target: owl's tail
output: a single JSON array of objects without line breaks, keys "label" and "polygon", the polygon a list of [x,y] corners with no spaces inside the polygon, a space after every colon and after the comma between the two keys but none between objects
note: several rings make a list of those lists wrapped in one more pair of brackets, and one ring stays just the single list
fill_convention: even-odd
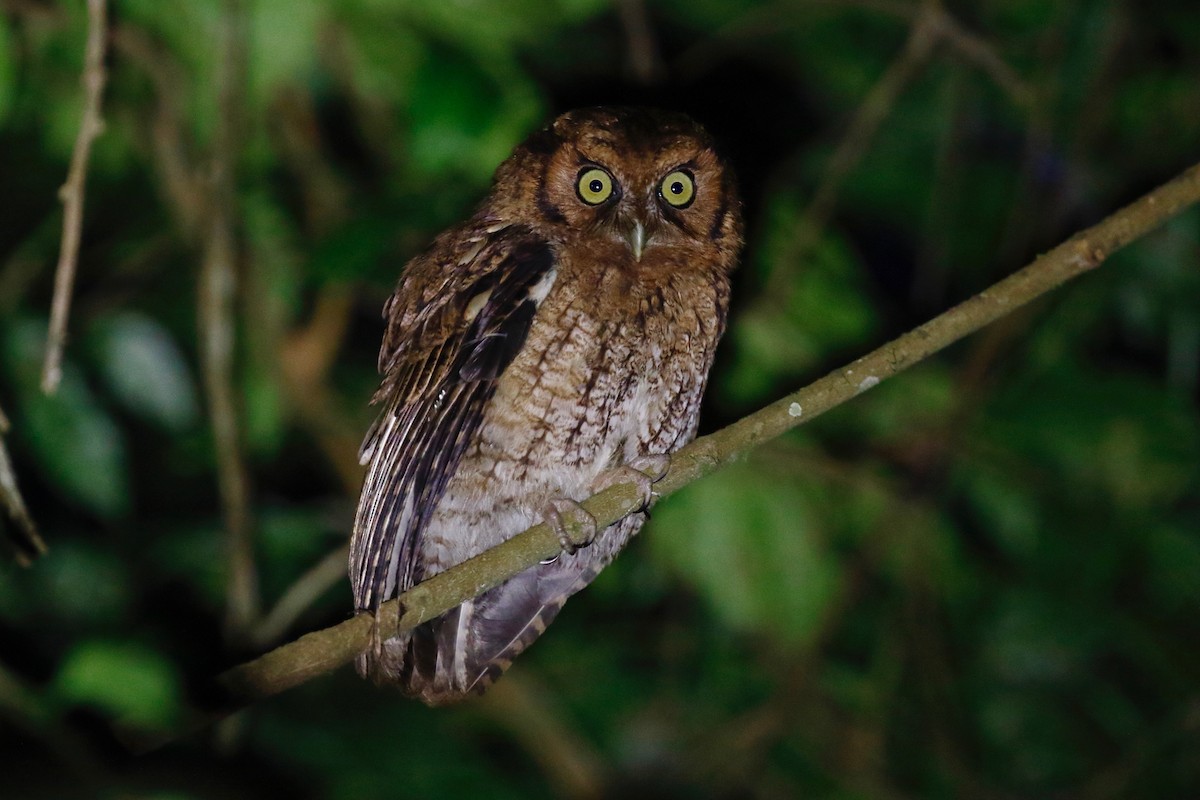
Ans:
[{"label": "owl's tail", "polygon": [[436,619],[407,632],[382,641],[359,656],[356,666],[361,675],[382,682],[397,683],[403,692],[432,706],[456,702],[473,693],[481,694],[505,672],[515,658],[544,632],[570,596],[589,584],[597,572],[581,566],[565,554],[551,564],[536,566]]}]

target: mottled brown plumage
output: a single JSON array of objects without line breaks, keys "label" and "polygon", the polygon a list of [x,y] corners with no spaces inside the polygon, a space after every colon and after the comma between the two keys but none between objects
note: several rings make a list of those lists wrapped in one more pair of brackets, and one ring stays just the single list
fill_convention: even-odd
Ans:
[{"label": "mottled brown plumage", "polygon": [[[384,409],[363,444],[361,459],[368,467],[351,543],[350,574],[357,609],[366,610],[539,522],[552,500],[584,500],[611,470],[644,455],[672,453],[694,436],[706,376],[725,323],[731,274],[741,243],[740,205],[733,178],[702,129],[683,115],[649,110],[600,108],[569,112],[527,139],[497,170],[491,192],[471,219],[439,236],[427,252],[411,260],[383,312],[388,324],[378,361],[383,380],[375,399]],[[358,670],[434,705],[482,691],[546,628],[569,596],[587,585],[641,526],[646,515],[637,512],[600,533],[591,545],[536,567],[408,634],[380,632],[378,644],[358,658]]]}]

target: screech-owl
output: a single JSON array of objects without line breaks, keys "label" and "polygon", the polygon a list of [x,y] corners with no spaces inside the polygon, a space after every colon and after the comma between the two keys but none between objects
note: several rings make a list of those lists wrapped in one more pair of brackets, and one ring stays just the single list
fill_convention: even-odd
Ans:
[{"label": "screech-owl", "polygon": [[[565,113],[521,144],[497,169],[491,191],[473,216],[445,232],[408,264],[383,313],[387,325],[379,357],[382,384],[373,401],[384,409],[363,443],[360,459],[368,467],[353,530],[349,568],[357,610],[376,611],[381,603],[541,521],[563,502],[583,500],[625,464],[641,466],[678,449],[695,435],[701,398],[728,309],[729,282],[742,242],[741,207],[732,173],[701,126],[682,114],[635,108],[595,108]],[[600,532],[590,545],[543,563],[407,634],[378,633],[376,644],[357,659],[360,674],[391,683],[432,705],[484,691],[555,617],[569,596],[586,586],[640,528],[647,515],[639,511]]]}]

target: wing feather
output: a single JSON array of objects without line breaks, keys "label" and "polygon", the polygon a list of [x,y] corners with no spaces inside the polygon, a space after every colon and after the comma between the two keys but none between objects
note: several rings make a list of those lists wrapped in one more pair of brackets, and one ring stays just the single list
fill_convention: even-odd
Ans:
[{"label": "wing feather", "polygon": [[555,262],[551,245],[521,227],[489,228],[473,237],[459,237],[466,255],[456,252],[445,236],[427,256],[413,260],[384,310],[389,323],[379,357],[383,380],[373,402],[383,405],[383,411],[364,439],[359,458],[368,466],[351,540],[350,570],[357,609],[371,610],[423,579],[422,535],[480,422],[500,376],[522,348]]}]

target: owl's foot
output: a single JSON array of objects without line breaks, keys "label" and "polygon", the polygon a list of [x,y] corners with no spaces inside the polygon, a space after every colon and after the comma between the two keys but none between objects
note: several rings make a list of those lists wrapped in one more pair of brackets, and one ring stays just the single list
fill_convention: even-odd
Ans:
[{"label": "owl's foot", "polygon": [[[598,526],[594,517],[578,502],[566,497],[555,497],[542,506],[543,518],[556,534],[563,552],[572,555],[580,548],[590,545],[598,533]],[[639,511],[647,511],[655,496],[652,485],[665,475],[670,465],[670,456],[666,454],[648,454],[637,457],[618,467],[604,471],[593,482],[592,489],[594,494],[617,484],[633,483],[642,495],[642,503]],[[556,556],[541,563],[549,564],[557,560]]]},{"label": "owl's foot", "polygon": [[[594,540],[597,533],[597,524],[595,518],[579,503],[566,497],[557,497],[548,501],[543,508],[543,514],[545,521],[556,533],[563,552],[572,555],[580,548],[588,546]],[[552,563],[556,557],[542,564]]]},{"label": "owl's foot", "polygon": [[599,492],[612,486],[627,483],[633,483],[642,495],[642,504],[638,511],[648,511],[656,495],[652,485],[663,478],[670,465],[670,456],[666,454],[646,454],[633,459],[620,466],[604,471],[592,483],[593,492]]}]

